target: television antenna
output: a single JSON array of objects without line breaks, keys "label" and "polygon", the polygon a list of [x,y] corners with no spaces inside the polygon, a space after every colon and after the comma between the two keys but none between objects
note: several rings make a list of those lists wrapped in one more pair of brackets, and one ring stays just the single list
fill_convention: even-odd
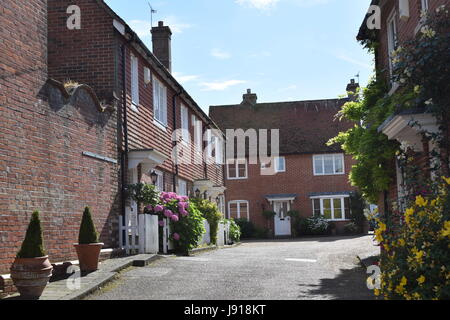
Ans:
[{"label": "television antenna", "polygon": [[150,3],[151,2],[148,2],[149,8],[150,6],[151,16],[151,27],[153,27],[153,14],[157,13],[157,10],[153,9],[153,8]]}]

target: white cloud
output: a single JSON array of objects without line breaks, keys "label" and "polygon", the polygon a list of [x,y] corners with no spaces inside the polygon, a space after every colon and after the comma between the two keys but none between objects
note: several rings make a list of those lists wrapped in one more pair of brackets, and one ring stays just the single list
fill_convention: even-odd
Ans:
[{"label": "white cloud", "polygon": [[166,25],[170,27],[173,33],[181,33],[185,30],[190,28],[193,26],[190,24],[181,22],[176,16],[170,15],[172,16],[168,16],[162,19],[157,19],[163,21],[164,21],[164,25]]},{"label": "white cloud", "polygon": [[203,87],[202,91],[223,91],[229,88],[229,87],[241,84],[246,83],[246,81],[240,80],[226,80],[228,81],[223,81],[203,82],[199,84]]},{"label": "white cloud", "polygon": [[260,10],[265,10],[270,9],[276,5],[279,1],[280,0],[236,0],[236,4],[237,3],[240,5],[251,7],[253,7]]},{"label": "white cloud", "polygon": [[223,60],[232,58],[231,57],[231,54],[228,52],[215,48],[211,50],[211,55],[216,58],[219,59]]},{"label": "white cloud", "polygon": [[174,72],[173,71],[173,75],[177,80],[179,82],[182,84],[189,82],[194,81],[199,79],[199,75],[183,75],[182,73]]}]

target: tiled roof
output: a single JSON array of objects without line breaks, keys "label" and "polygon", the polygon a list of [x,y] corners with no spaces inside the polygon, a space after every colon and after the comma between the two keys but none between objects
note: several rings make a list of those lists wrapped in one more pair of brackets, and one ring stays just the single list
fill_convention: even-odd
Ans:
[{"label": "tiled roof", "polygon": [[280,129],[280,154],[294,154],[327,152],[342,152],[339,145],[326,146],[328,139],[335,137],[339,132],[348,130],[353,124],[346,121],[339,121],[335,116],[342,106],[348,99],[339,99],[300,101],[288,102],[260,103],[253,105],[247,104],[220,106],[211,106],[209,112],[210,116],[224,132],[227,129],[236,129],[240,128],[244,130],[251,129]]}]

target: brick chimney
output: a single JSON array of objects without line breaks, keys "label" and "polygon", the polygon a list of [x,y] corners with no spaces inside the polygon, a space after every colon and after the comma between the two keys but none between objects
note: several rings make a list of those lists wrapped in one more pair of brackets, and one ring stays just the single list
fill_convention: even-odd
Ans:
[{"label": "brick chimney", "polygon": [[247,89],[247,93],[243,95],[243,100],[241,104],[246,105],[251,105],[253,106],[257,104],[257,96],[256,94],[251,92],[251,89]]},{"label": "brick chimney", "polygon": [[164,66],[171,72],[172,70],[171,47],[171,37],[172,33],[169,27],[164,25],[164,21],[159,21],[157,27],[152,27],[151,31],[152,35],[153,53]]},{"label": "brick chimney", "polygon": [[359,83],[357,83],[356,84],[355,79],[351,79],[349,84],[347,84],[346,90],[348,94],[348,98],[353,101],[357,100],[358,97],[356,93],[357,89],[360,87]]}]

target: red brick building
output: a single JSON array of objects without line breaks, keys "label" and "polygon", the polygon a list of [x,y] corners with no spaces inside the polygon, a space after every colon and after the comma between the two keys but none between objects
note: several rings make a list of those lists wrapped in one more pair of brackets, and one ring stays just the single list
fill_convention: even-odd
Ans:
[{"label": "red brick building", "polygon": [[[353,161],[351,157],[344,154],[340,147],[326,145],[327,141],[342,131],[346,131],[353,124],[346,122],[342,122],[335,119],[337,113],[348,98],[340,99],[265,103],[257,103],[257,96],[249,90],[244,94],[242,103],[237,105],[217,106],[210,106],[210,116],[223,130],[230,129],[256,130],[265,129],[270,130],[279,129],[279,156],[271,159],[270,164],[259,159],[257,163],[251,163],[251,151],[247,152],[244,158],[230,156],[227,149],[226,182],[227,192],[227,216],[233,218],[247,218],[261,228],[268,228],[277,236],[292,236],[291,220],[287,215],[288,210],[298,210],[303,217],[312,216],[314,212],[336,222],[339,232],[349,220],[349,195],[355,189],[349,185],[348,177]],[[267,220],[261,213],[266,210],[274,210],[278,215],[273,219]],[[346,90],[354,91],[358,85],[352,80]],[[273,163],[274,172],[268,174],[269,166]]]},{"label": "red brick building", "polygon": [[[392,67],[392,52],[407,41],[415,37],[419,34],[424,22],[421,12],[433,12],[442,5],[449,5],[447,0],[374,0],[369,4],[379,6],[381,19],[380,29],[370,30],[367,26],[367,18],[374,13],[369,12],[363,22],[358,33],[357,40],[365,42],[374,42],[378,43],[375,53],[375,67],[378,76],[384,78],[390,85],[389,95],[395,93],[400,87],[398,83],[391,80]],[[415,159],[413,164],[421,168],[426,175],[430,177],[430,169],[432,158],[430,152],[436,148],[429,139],[424,138],[420,131],[425,130],[430,132],[439,133],[439,129],[436,120],[432,114],[417,110],[406,110],[395,114],[385,121],[379,129],[391,139],[410,146],[410,155]],[[380,212],[388,212],[391,203],[398,203],[400,208],[404,208],[404,199],[406,187],[403,182],[404,177],[396,159],[392,159],[392,164],[396,169],[396,177],[389,190],[380,196],[379,204]],[[421,127],[410,125],[417,122]]]},{"label": "red brick building", "polygon": [[[7,274],[22,241],[32,212],[39,209],[44,231],[45,246],[52,262],[76,260],[73,244],[77,241],[83,208],[88,205],[92,208],[94,221],[106,248],[115,248],[118,244],[118,218],[120,211],[120,172],[117,142],[117,103],[108,99],[101,103],[92,89],[84,84],[65,86],[48,78],[47,57],[47,2],[40,0],[23,1],[5,0],[0,3],[0,58],[0,241],[0,274]],[[0,277],[0,292],[8,287],[8,277]]]},{"label": "red brick building", "polygon": [[[126,174],[127,182],[150,181],[149,175],[155,168],[158,175],[158,186],[165,191],[174,191],[187,195],[198,189],[209,198],[224,203],[223,168],[220,158],[223,138],[217,127],[175,79],[171,73],[171,30],[161,22],[151,30],[153,41],[153,53],[148,49],[130,27],[101,0],[81,0],[73,1],[49,0],[49,76],[61,81],[70,80],[90,85],[98,94],[101,99],[116,98],[121,106],[118,115],[120,129],[119,138],[122,145],[122,162],[129,170]],[[77,30],[69,30],[66,25],[67,14],[66,10],[69,5],[76,5],[80,8],[81,18],[81,28]],[[208,143],[207,138],[214,146],[208,154],[209,158],[215,158],[209,164],[205,161],[204,152]],[[172,154],[174,147],[178,149],[177,156],[184,161],[176,162]],[[183,129],[184,133],[174,134],[178,129]]]}]

